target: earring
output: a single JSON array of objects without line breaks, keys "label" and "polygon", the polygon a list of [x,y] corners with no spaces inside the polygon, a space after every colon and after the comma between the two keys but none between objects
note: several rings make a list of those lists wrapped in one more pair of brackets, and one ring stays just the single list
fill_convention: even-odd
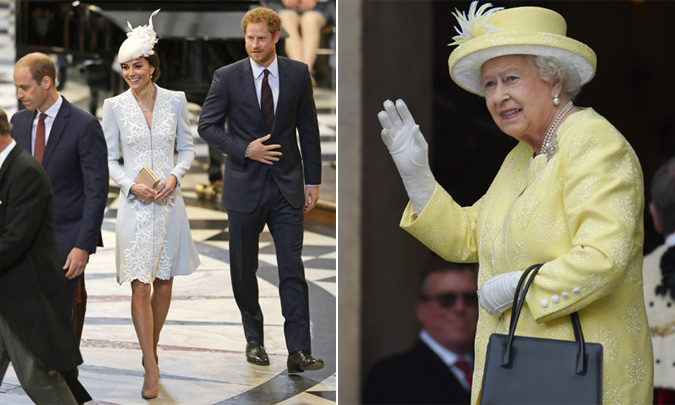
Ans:
[{"label": "earring", "polygon": [[[153,78],[153,74],[151,72],[150,76],[151,80]],[[557,97],[557,96],[556,95],[556,97]],[[555,101],[554,102],[555,104]],[[556,105],[557,105],[557,104],[556,103]]]},{"label": "earring", "polygon": [[553,102],[554,106],[558,106],[560,102],[559,96],[558,94],[554,94]]}]

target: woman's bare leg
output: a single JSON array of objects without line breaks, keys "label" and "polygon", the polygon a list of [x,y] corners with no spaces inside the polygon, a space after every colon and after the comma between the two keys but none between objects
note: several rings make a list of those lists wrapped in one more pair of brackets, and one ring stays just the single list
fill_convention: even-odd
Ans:
[{"label": "woman's bare leg", "polygon": [[151,301],[153,320],[153,351],[156,362],[158,359],[157,350],[160,333],[165,322],[169,309],[171,301],[173,277],[168,280],[155,279],[153,283],[153,291]]},{"label": "woman's bare leg", "polygon": [[317,57],[321,36],[321,31],[326,24],[326,20],[323,15],[316,11],[308,11],[303,13],[300,19],[300,27],[302,34],[303,57],[302,62],[307,64],[311,72]]},{"label": "woman's bare leg", "polygon": [[295,11],[289,10],[280,10],[279,15],[282,21],[282,26],[288,34],[285,40],[285,50],[286,54],[289,58],[294,60],[303,61],[303,47],[302,38],[300,34],[300,16]]},{"label": "woman's bare leg", "polygon": [[151,285],[135,280],[131,282],[132,291],[131,306],[132,319],[141,348],[143,357],[143,363],[145,371],[145,377],[142,390],[142,396],[151,398],[157,396],[158,390],[159,369],[154,356],[153,347],[153,312],[151,304]]}]

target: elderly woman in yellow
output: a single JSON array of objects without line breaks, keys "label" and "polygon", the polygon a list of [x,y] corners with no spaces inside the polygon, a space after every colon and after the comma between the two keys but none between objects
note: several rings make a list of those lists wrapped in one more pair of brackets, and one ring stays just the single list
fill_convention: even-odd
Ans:
[{"label": "elderly woman in yellow", "polygon": [[386,101],[378,117],[383,127],[382,138],[393,157],[411,201],[401,219],[401,226],[449,262],[480,262],[479,291],[480,315],[476,339],[472,402],[479,401],[487,343],[491,332],[508,333],[511,303],[521,271],[533,264],[544,263],[529,292],[518,325],[518,334],[536,337],[575,340],[568,314],[578,312],[587,342],[601,342],[604,352],[603,377],[603,403],[651,404],[653,372],[652,354],[642,290],[643,205],[643,180],[640,165],[634,151],[618,130],[593,109],[574,106],[573,98],[595,74],[596,56],[588,46],[567,37],[564,17],[548,9],[533,7],[488,10],[489,3],[477,9],[474,1],[468,15],[455,13],[460,25],[449,61],[450,75],[458,85],[468,91],[485,97],[487,107],[498,128],[520,142],[507,156],[487,192],[473,206],[461,207],[436,183],[428,165],[427,145],[404,101]]}]

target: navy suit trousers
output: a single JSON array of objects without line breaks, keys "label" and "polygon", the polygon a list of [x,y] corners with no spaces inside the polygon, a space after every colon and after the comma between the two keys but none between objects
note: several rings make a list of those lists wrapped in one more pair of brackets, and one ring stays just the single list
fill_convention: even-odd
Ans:
[{"label": "navy suit trousers", "polygon": [[303,208],[293,208],[284,197],[277,186],[270,172],[268,170],[262,197],[256,209],[250,213],[244,213],[228,210],[231,277],[235,299],[240,310],[247,343],[264,344],[263,323],[263,316],[258,300],[258,287],[257,280],[259,236],[266,223],[272,236],[276,251],[279,279],[279,293],[281,301],[282,313],[285,319],[284,330],[288,353],[303,349],[311,354],[308,289],[301,258],[303,239]]}]

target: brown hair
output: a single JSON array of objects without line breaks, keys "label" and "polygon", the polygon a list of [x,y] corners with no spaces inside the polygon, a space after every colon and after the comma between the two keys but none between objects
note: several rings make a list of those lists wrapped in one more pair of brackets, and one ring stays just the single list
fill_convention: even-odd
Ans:
[{"label": "brown hair", "polygon": [[54,63],[47,55],[40,53],[31,53],[24,56],[17,61],[16,67],[26,67],[35,81],[39,84],[45,76],[49,77],[54,85],[56,84],[56,68]]},{"label": "brown hair", "polygon": [[466,271],[471,272],[472,276],[477,278],[478,268],[478,263],[456,263],[447,261],[434,253],[431,253],[426,267],[420,279],[418,287],[418,296],[421,297],[425,296],[426,292],[426,281],[430,275],[435,273],[458,272],[462,272]]},{"label": "brown hair", "polygon": [[6,112],[0,107],[0,135],[10,135],[12,126],[11,127],[11,123],[8,120]]},{"label": "brown hair", "polygon": [[151,79],[153,83],[157,81],[157,80],[160,76],[160,61],[156,50],[152,55],[145,57],[150,66],[154,67],[154,72],[152,75]]},{"label": "brown hair", "polygon": [[241,24],[242,30],[245,34],[248,23],[259,23],[266,22],[270,33],[273,35],[281,30],[281,19],[277,13],[268,8],[262,7],[258,7],[247,12],[243,18]]}]

